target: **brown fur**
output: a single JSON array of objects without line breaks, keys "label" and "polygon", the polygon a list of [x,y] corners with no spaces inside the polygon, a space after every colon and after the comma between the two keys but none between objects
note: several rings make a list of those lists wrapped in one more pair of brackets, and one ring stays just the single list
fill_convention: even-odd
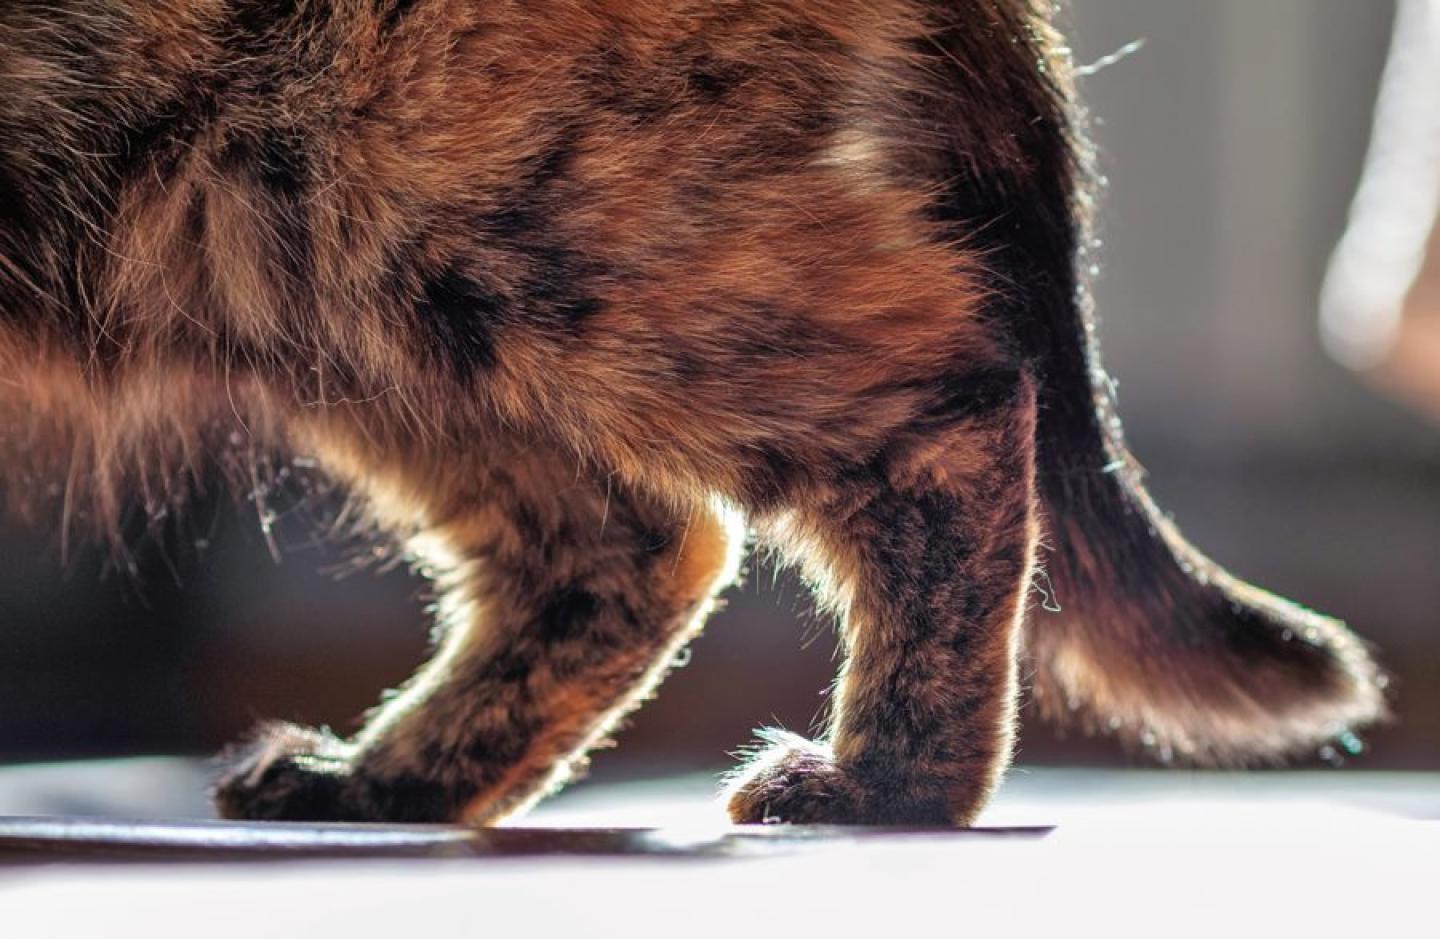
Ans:
[{"label": "brown fur", "polygon": [[[1375,669],[1343,626],[1247,595],[1223,573],[1199,582],[1177,533],[1158,535],[1138,480],[1106,469],[1124,450],[1108,420],[1076,268],[1088,201],[1065,52],[1040,5],[1020,0],[788,0],[779,3],[600,0],[470,3],[447,0],[19,0],[0,11],[0,364],[19,495],[31,494],[57,457],[66,464],[65,513],[113,533],[125,491],[168,505],[206,453],[304,452],[351,487],[377,525],[406,541],[443,590],[437,656],[350,741],[295,727],[268,728],[237,755],[217,794],[225,814],[253,817],[495,821],[558,785],[626,710],[647,694],[738,568],[738,517],[805,571],[842,620],[846,654],[829,735],[818,744],[777,735],[734,780],[730,811],[738,821],[970,823],[1011,755],[1020,635],[1044,503],[1060,544],[1049,571],[1085,620],[1037,621],[1028,643],[1042,661],[1041,696],[1063,694],[1200,758],[1241,759],[1305,745],[1379,712]],[[1237,639],[1230,604],[1264,637],[1301,622],[1296,644]],[[1173,641],[1158,616],[1173,615],[1209,638]],[[1266,687],[1239,682],[1255,649]]]}]

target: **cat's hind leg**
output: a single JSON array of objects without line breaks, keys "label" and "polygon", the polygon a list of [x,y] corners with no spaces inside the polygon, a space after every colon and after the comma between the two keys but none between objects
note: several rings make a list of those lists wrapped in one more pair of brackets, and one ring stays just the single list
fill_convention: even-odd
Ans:
[{"label": "cat's hind leg", "polygon": [[926,825],[971,824],[1010,760],[1016,704],[1018,634],[1036,541],[1033,495],[1034,392],[1029,378],[1018,374],[1014,381],[954,396],[948,409],[936,409],[900,432],[864,466],[853,469],[769,520],[769,527],[808,570],[817,589],[842,612],[844,662],[836,688],[828,733],[817,743],[774,730],[761,733],[766,744],[732,778],[728,811],[736,822]]},{"label": "cat's hind leg", "polygon": [[390,524],[402,524],[408,510],[421,518],[416,544],[425,563],[437,565],[441,639],[433,657],[410,683],[370,714],[366,726],[351,741],[284,724],[261,729],[253,743],[239,751],[217,788],[216,802],[223,816],[258,819],[492,822],[524,808],[568,779],[589,749],[652,690],[713,605],[713,597],[735,576],[740,545],[736,527],[705,505],[679,511],[610,479],[577,470],[577,460],[549,447],[518,445],[442,468],[412,458],[359,466],[353,447],[337,461],[356,484],[369,483],[377,513]]}]

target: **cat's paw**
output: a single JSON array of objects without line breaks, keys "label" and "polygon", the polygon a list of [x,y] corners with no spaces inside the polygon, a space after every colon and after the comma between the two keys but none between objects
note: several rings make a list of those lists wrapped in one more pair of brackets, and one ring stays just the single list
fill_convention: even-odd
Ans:
[{"label": "cat's paw", "polygon": [[776,823],[858,824],[858,794],[834,764],[829,748],[787,732],[768,729],[758,732],[765,745],[731,776],[725,791],[728,812],[732,821],[738,824]]},{"label": "cat's paw", "polygon": [[881,779],[863,780],[837,764],[828,747],[781,730],[763,730],[759,734],[765,746],[730,778],[725,793],[730,820],[738,824],[775,823],[851,825],[952,826],[956,823],[944,799],[918,796],[913,788],[894,780],[891,786]]},{"label": "cat's paw", "polygon": [[324,821],[357,820],[347,801],[345,791],[350,780],[350,765],[346,745],[329,733],[284,723],[272,723],[261,726],[248,742],[232,748],[221,757],[225,768],[215,784],[213,798],[217,811],[223,818],[257,820]]}]

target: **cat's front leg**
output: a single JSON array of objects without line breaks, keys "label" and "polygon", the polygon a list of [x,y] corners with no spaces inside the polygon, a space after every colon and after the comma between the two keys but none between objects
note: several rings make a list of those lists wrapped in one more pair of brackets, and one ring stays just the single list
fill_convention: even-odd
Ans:
[{"label": "cat's front leg", "polygon": [[217,809],[223,817],[259,820],[364,820],[349,794],[353,748],[327,731],[278,722],[260,726],[248,741],[231,748],[221,758],[226,768],[214,787]]},{"label": "cat's front leg", "polygon": [[576,470],[576,458],[537,443],[487,444],[485,457],[427,462],[409,448],[395,461],[371,450],[366,463],[354,441],[343,448],[356,484],[375,486],[375,511],[395,525],[405,516],[424,519],[413,544],[433,567],[438,588],[441,639],[433,657],[410,682],[369,714],[365,727],[351,740],[286,725],[271,725],[238,752],[216,791],[217,808],[229,818],[489,823],[522,810],[582,768],[586,750],[603,740],[619,718],[649,694],[709,611],[714,594],[735,577],[739,545],[735,531],[704,505],[686,513],[608,478]]}]

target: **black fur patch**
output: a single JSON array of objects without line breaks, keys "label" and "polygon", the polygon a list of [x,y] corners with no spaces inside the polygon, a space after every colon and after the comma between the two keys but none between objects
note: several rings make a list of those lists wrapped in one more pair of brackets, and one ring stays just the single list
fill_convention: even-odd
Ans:
[{"label": "black fur patch", "polygon": [[471,791],[486,782],[491,782],[497,773],[521,760],[539,726],[533,711],[527,706],[511,709],[510,722],[504,725],[496,725],[487,729],[472,727],[466,741],[463,755],[479,770],[477,777],[454,784]]},{"label": "black fur patch", "polygon": [[980,368],[968,368],[943,376],[934,384],[930,400],[915,421],[916,429],[924,431],[942,430],[965,420],[986,417],[1015,404],[1023,382],[1021,370],[1013,366],[997,365]]},{"label": "black fur patch", "polygon": [[218,167],[224,172],[234,177],[252,180],[282,209],[290,212],[303,211],[303,200],[311,187],[311,170],[303,139],[299,132],[291,128],[267,127],[255,132],[234,135],[228,140],[217,161]]},{"label": "black fur patch", "polygon": [[556,133],[549,144],[528,157],[519,185],[505,194],[502,206],[475,219],[475,225],[479,232],[506,246],[531,246],[549,236],[550,223],[554,215],[552,202],[558,195],[556,191],[566,180],[575,155],[575,148],[581,135],[578,128],[569,128]]},{"label": "black fur patch", "polygon": [[208,225],[207,206],[205,190],[197,188],[190,196],[186,204],[183,229],[186,239],[193,245],[203,244]]},{"label": "black fur patch", "polygon": [[176,97],[154,103],[143,113],[115,126],[113,142],[109,146],[108,172],[117,184],[128,182],[148,173],[164,179],[170,177],[190,150],[197,135],[217,116],[217,106],[214,91],[198,86],[184,90]]},{"label": "black fur patch", "polygon": [[465,785],[446,785],[436,780],[416,775],[406,775],[377,779],[360,775],[352,780],[346,796],[360,810],[356,817],[363,820],[383,819],[393,823],[436,823],[453,821],[475,790]]},{"label": "black fur patch", "polygon": [[686,79],[687,86],[700,101],[709,104],[721,103],[753,74],[753,68],[739,63],[721,60],[709,55],[701,54],[691,64]]},{"label": "black fur patch", "polygon": [[229,8],[232,28],[232,45],[238,45],[245,51],[252,52],[298,34],[302,35],[324,26],[334,14],[330,0],[231,0]]},{"label": "black fur patch", "polygon": [[268,128],[259,134],[249,154],[253,159],[256,178],[272,194],[292,205],[298,205],[309,189],[311,175],[309,158],[304,149],[304,142],[298,133],[276,128]]},{"label": "black fur patch", "polygon": [[36,280],[36,272],[27,257],[25,249],[38,243],[39,237],[35,221],[29,209],[26,194],[13,174],[0,161],[0,257],[4,257],[5,263],[0,263],[0,316],[8,320],[20,317],[23,309],[33,302],[32,289],[26,282]]},{"label": "black fur patch", "polygon": [[414,9],[419,4],[419,0],[375,0],[376,11],[381,14],[380,33],[385,35],[393,31]]},{"label": "black fur patch", "polygon": [[589,287],[604,271],[595,260],[576,247],[564,243],[556,237],[553,222],[565,197],[576,145],[583,133],[577,126],[555,133],[549,145],[537,151],[530,159],[519,184],[504,195],[502,207],[471,219],[471,224],[489,249],[504,254],[521,273],[503,288],[514,298],[511,311],[515,318],[559,337],[576,337],[588,319],[601,310],[602,304]]},{"label": "black fur patch", "polygon": [[602,306],[599,300],[584,290],[586,282],[601,272],[599,266],[580,252],[567,248],[547,245],[538,247],[530,253],[531,267],[521,286],[528,313],[542,325],[559,328],[572,335],[578,334],[586,320],[598,313]]},{"label": "black fur patch", "polygon": [[537,618],[537,637],[546,644],[562,642],[584,636],[601,610],[601,601],[594,594],[580,586],[571,584],[557,590],[550,595]]},{"label": "black fur patch", "polygon": [[0,162],[0,232],[4,232],[8,240],[18,244],[23,243],[25,233],[30,228],[31,216],[25,194],[15,174],[7,168],[4,162]]},{"label": "black fur patch", "polygon": [[500,297],[452,266],[425,282],[416,310],[420,323],[432,340],[438,356],[462,380],[468,380],[478,373],[492,369],[496,365],[495,330],[507,317],[505,302]]}]

